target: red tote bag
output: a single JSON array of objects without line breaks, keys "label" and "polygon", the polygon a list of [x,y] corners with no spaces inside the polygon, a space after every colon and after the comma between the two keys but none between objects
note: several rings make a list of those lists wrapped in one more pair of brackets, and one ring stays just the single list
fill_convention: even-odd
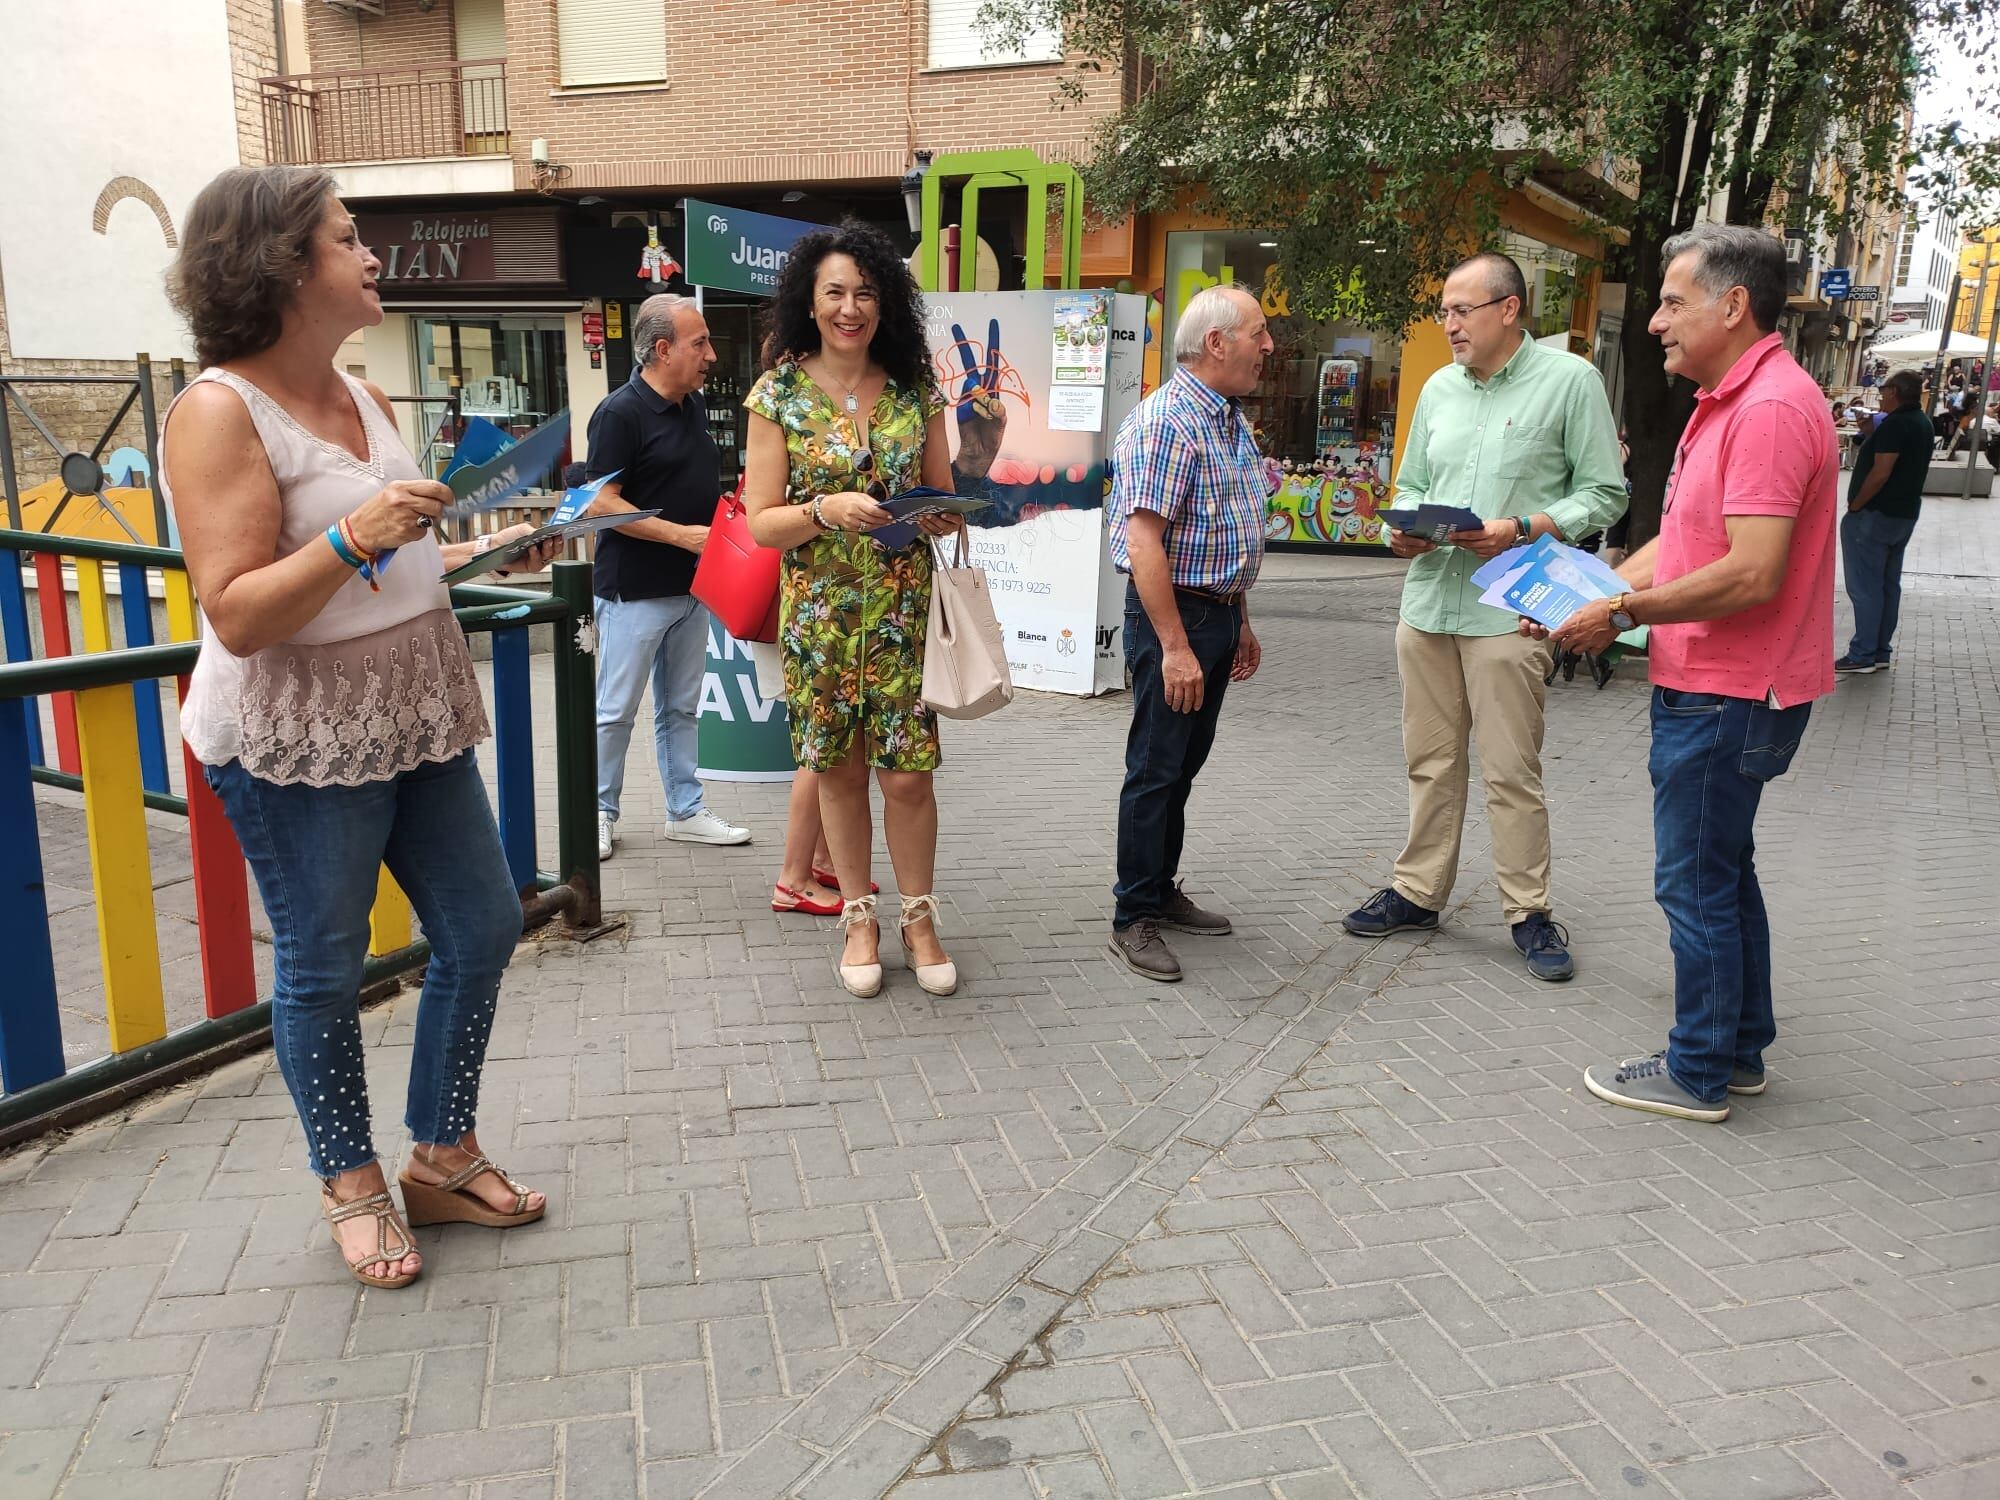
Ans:
[{"label": "red tote bag", "polygon": [[751,536],[740,482],[735,492],[720,499],[693,580],[691,594],[714,614],[730,634],[744,641],[773,642],[777,641],[780,550],[759,545]]}]

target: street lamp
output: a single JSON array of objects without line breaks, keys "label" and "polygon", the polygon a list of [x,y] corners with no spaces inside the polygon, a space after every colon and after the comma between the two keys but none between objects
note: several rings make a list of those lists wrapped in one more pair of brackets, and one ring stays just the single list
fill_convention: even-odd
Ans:
[{"label": "street lamp", "polygon": [[915,165],[902,177],[900,185],[910,231],[914,235],[921,235],[923,228],[923,183],[933,158],[933,152],[919,148],[915,153]]}]

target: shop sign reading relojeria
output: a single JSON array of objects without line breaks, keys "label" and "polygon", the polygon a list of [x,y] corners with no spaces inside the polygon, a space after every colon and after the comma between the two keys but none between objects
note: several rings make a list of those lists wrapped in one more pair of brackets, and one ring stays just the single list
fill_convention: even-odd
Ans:
[{"label": "shop sign reading relojeria", "polygon": [[386,288],[441,284],[472,287],[518,284],[561,284],[563,278],[554,216],[549,211],[520,211],[421,213],[370,213],[355,216],[360,236],[381,262],[380,280]]},{"label": "shop sign reading relojeria", "polygon": [[821,225],[688,199],[684,204],[686,278],[690,285],[760,295],[774,294],[779,274],[795,242]]}]

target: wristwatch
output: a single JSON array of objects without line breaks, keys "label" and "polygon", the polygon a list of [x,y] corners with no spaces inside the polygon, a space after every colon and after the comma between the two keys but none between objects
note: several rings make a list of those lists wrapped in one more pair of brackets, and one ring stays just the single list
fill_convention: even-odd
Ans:
[{"label": "wristwatch", "polygon": [[1516,545],[1524,544],[1529,541],[1532,535],[1532,522],[1527,516],[1515,516],[1515,520],[1518,528],[1518,535]]},{"label": "wristwatch", "polygon": [[1627,606],[1630,598],[1630,592],[1621,594],[1611,601],[1610,622],[1619,633],[1627,632],[1635,628],[1637,623]]}]

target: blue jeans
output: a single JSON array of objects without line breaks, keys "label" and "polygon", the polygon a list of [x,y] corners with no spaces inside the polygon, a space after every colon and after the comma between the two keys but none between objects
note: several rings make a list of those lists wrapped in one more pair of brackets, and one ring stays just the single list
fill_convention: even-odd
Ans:
[{"label": "blue jeans", "polygon": [[1674,964],[1675,1019],[1667,1050],[1667,1070],[1681,1087],[1706,1103],[1722,1102],[1733,1067],[1761,1074],[1763,1050],[1775,1039],[1769,922],[1755,871],[1753,826],[1764,784],[1788,770],[1806,726],[1811,704],[1773,710],[1760,701],[1655,687],[1652,698],[1650,772],[1655,791],[1656,899],[1666,915]]},{"label": "blue jeans", "polygon": [[1205,682],[1202,706],[1193,713],[1179,713],[1167,706],[1162,673],[1163,651],[1157,634],[1138,600],[1136,589],[1128,586],[1125,619],[1125,652],[1133,683],[1133,708],[1118,818],[1114,927],[1122,929],[1161,912],[1173,897],[1185,832],[1185,811],[1193,782],[1211,750],[1239,634],[1241,616],[1237,608],[1177,591],[1180,619]]},{"label": "blue jeans", "polygon": [[1887,516],[1870,506],[1842,516],[1840,537],[1845,584],[1855,616],[1855,632],[1846,655],[1857,661],[1886,663],[1890,660],[1892,643],[1899,619],[1901,587],[1900,580],[1905,550],[1916,526],[1916,519]]},{"label": "blue jeans", "polygon": [[355,786],[278,785],[253,776],[236,761],[205,769],[255,877],[273,935],[272,1046],[301,1120],[312,1171],[325,1178],[375,1161],[357,1003],[380,867],[385,863],[410,900],[432,949],[417,1013],[404,1119],[416,1143],[455,1143],[475,1126],[481,1074],[501,978],[522,932],[522,911],[471,749],[446,762],[422,765],[387,780]]},{"label": "blue jeans", "polygon": [[703,789],[698,777],[698,709],[705,674],[710,612],[690,595],[626,601],[595,599],[597,634],[597,722],[600,810],[618,818],[628,748],[641,696],[651,680],[656,755],[671,821],[692,818],[703,808]]}]

